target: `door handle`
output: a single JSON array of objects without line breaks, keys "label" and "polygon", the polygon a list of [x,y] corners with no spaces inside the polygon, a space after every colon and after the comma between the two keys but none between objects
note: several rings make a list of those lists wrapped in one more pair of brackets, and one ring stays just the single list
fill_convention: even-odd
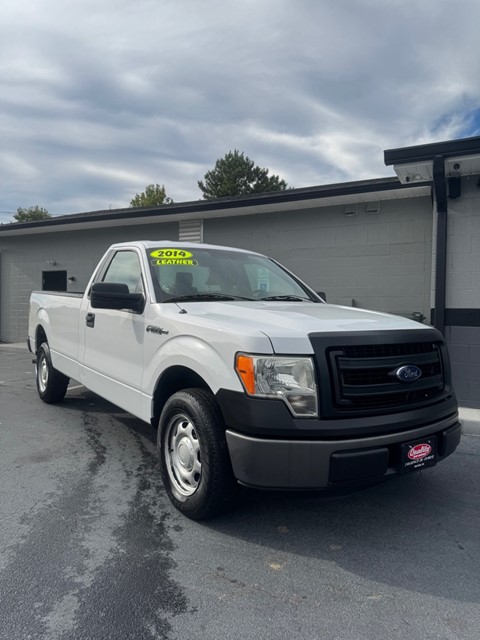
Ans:
[{"label": "door handle", "polygon": [[86,326],[89,327],[93,328],[95,323],[95,314],[93,313],[87,313],[86,318]]}]

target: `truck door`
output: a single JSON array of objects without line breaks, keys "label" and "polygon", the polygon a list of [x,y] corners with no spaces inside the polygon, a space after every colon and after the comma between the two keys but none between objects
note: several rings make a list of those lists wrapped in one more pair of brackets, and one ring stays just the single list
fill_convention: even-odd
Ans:
[{"label": "truck door", "polygon": [[[81,313],[80,323],[84,322],[84,362],[82,382],[93,391],[135,415],[141,416],[141,385],[143,368],[145,325],[145,312],[139,313],[128,310],[94,309],[89,304]],[[123,249],[115,251],[105,269],[99,273],[97,282],[122,283],[127,285],[130,292],[142,292],[145,296],[145,288],[139,256],[135,250]]]}]

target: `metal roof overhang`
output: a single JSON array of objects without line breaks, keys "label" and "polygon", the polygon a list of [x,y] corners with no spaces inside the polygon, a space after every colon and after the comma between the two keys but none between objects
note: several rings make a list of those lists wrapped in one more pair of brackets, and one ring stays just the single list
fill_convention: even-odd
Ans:
[{"label": "metal roof overhang", "polygon": [[445,162],[445,174],[446,178],[480,174],[480,136],[470,138],[388,150],[384,150],[384,160],[386,165],[392,165],[402,185],[428,181],[433,181],[433,159],[439,156],[443,157]]},{"label": "metal roof overhang", "polygon": [[167,205],[153,209],[123,209],[62,216],[36,222],[0,225],[0,237],[26,235],[105,228],[117,224],[123,226],[143,225],[193,219],[209,219],[291,211],[293,209],[297,211],[329,206],[427,196],[431,195],[431,184],[401,184],[396,177],[292,190],[246,197],[182,203]]}]

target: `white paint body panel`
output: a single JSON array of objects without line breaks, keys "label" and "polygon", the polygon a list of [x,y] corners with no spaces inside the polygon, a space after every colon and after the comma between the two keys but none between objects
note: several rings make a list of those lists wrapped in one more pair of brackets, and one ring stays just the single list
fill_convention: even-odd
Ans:
[{"label": "white paint body panel", "polygon": [[[134,249],[141,257],[147,290],[145,310],[140,314],[127,311],[92,309],[86,293],[83,298],[38,292],[31,294],[29,337],[34,350],[37,327],[42,326],[50,346],[54,366],[68,376],[80,381],[92,391],[146,421],[152,417],[152,397],[160,375],[172,366],[184,366],[196,372],[215,394],[220,388],[242,392],[242,386],[234,370],[235,355],[239,352],[259,354],[308,355],[313,353],[308,334],[315,333],[376,332],[382,330],[420,330],[423,325],[403,318],[364,310],[310,302],[248,301],[216,302],[210,301],[155,304],[151,278],[143,248],[177,245],[188,249],[188,243],[159,242],[153,243],[138,242],[112,246],[109,251],[116,249]],[[95,313],[95,328],[86,327],[86,313]],[[147,325],[161,327],[163,334],[146,332]]]}]

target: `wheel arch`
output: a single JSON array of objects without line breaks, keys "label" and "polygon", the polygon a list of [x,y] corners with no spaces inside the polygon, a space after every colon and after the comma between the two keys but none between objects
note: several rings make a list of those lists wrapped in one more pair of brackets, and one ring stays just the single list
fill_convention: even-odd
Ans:
[{"label": "wheel arch", "polygon": [[174,365],[165,370],[158,379],[156,383],[153,395],[151,415],[151,423],[156,429],[163,408],[167,400],[175,393],[182,390],[190,388],[201,388],[213,394],[212,390],[205,380],[197,373],[188,367],[181,365]]},{"label": "wheel arch", "polygon": [[43,307],[39,307],[31,321],[31,326],[35,328],[31,337],[35,340],[35,351],[36,353],[43,342],[50,344],[49,335],[51,335],[52,331],[50,320],[47,310]]},{"label": "wheel arch", "polygon": [[42,324],[38,324],[35,331],[35,351],[38,352],[38,349],[43,342],[47,342],[48,344],[48,338],[45,329]]}]

